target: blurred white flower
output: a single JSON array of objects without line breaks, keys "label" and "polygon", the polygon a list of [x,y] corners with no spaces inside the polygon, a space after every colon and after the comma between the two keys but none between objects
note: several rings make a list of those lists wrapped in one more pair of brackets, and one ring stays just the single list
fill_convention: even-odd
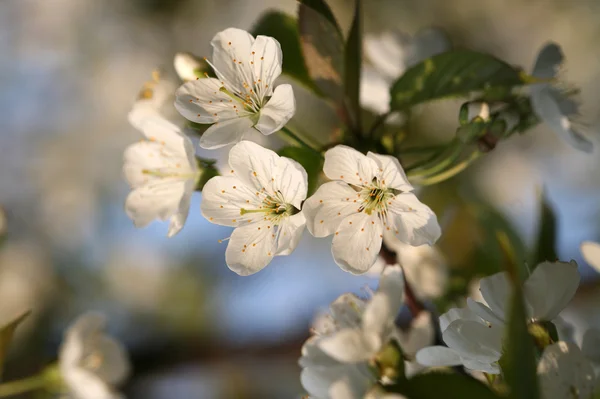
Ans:
[{"label": "blurred white flower", "polygon": [[213,50],[212,62],[207,61],[218,77],[195,80],[186,83],[177,90],[175,106],[184,117],[193,122],[212,125],[200,138],[200,147],[208,149],[215,149],[241,140],[253,128],[265,135],[269,135],[279,130],[291,119],[295,112],[295,102],[292,86],[288,84],[281,84],[274,90],[274,81],[281,74],[283,57],[279,42],[273,38],[259,35],[255,38],[244,30],[230,28],[216,34],[211,43]]},{"label": "blurred white flower", "polygon": [[303,369],[301,380],[304,387],[312,396],[321,399],[363,398],[376,382],[376,376],[369,370],[369,362],[373,360],[379,351],[392,340],[398,341],[399,331],[393,322],[402,305],[404,293],[404,284],[401,269],[395,265],[384,269],[378,290],[369,301],[365,301],[351,294],[343,294],[330,305],[330,315],[325,316],[314,325],[314,335],[306,341],[302,349],[302,356],[299,362]]},{"label": "blurred white flower", "polygon": [[78,318],[67,331],[59,355],[59,368],[62,376],[72,396],[76,399],[110,399],[125,398],[115,390],[116,387],[125,380],[129,373],[130,366],[126,351],[120,343],[104,333],[105,318],[99,314],[88,313]]},{"label": "blurred white flower", "polygon": [[[462,365],[469,369],[495,374],[500,372],[498,362],[502,353],[502,340],[508,303],[512,290],[506,273],[498,273],[480,280],[480,290],[487,305],[467,298],[468,309],[452,309],[440,317],[440,324],[443,340],[449,347],[437,346],[423,349],[417,353],[417,361],[426,366],[445,366]],[[580,276],[575,262],[542,262],[525,281],[523,288],[524,298],[529,322],[550,321],[558,316],[574,295],[579,285]]]},{"label": "blurred white flower", "polygon": [[546,80],[549,82],[530,85],[531,101],[534,111],[538,117],[560,136],[564,140],[576,149],[587,152],[593,152],[593,143],[573,126],[573,120],[578,116],[579,106],[574,100],[568,97],[564,90],[552,84],[551,80],[555,79],[564,60],[564,56],[560,47],[554,43],[548,43],[541,50],[534,65],[532,75],[537,78]]},{"label": "blurred white flower", "polygon": [[275,256],[291,254],[299,242],[306,223],[304,215],[300,210],[302,202],[306,197],[308,182],[306,172],[300,164],[288,158],[278,156],[275,152],[248,141],[242,141],[234,146],[229,153],[230,172],[228,176],[220,176],[210,179],[203,188],[201,205],[202,215],[213,223],[226,226],[236,227],[231,236],[226,252],[226,261],[230,269],[241,275],[250,275],[263,269]]},{"label": "blurred white flower", "polygon": [[581,348],[583,353],[587,359],[591,361],[596,367],[600,367],[600,330],[594,328],[587,330],[583,337]]},{"label": "blurred white flower", "polygon": [[596,377],[591,363],[584,355],[576,344],[567,342],[560,341],[546,347],[538,364],[537,372],[540,383],[542,398],[547,399],[591,398],[593,395],[596,381]]},{"label": "blurred white flower", "polygon": [[197,58],[193,55],[189,53],[185,52],[180,52],[175,55],[174,60],[174,67],[180,79],[184,81],[190,81],[198,79],[198,75],[201,71],[201,64]]},{"label": "blurred white flower", "polygon": [[127,213],[137,227],[143,227],[149,224],[153,219],[170,220],[168,236],[172,237],[180,231],[188,216],[191,196],[195,190],[201,172],[198,167],[193,146],[190,140],[182,133],[178,127],[160,116],[146,116],[140,127],[147,140],[143,140],[128,147],[124,155],[124,174],[132,189],[126,200],[125,207]]},{"label": "blurred white flower", "polygon": [[598,272],[600,273],[600,244],[590,241],[586,241],[581,244],[580,248],[583,256],[587,263],[592,267]]},{"label": "blurred white flower", "polygon": [[405,70],[427,58],[450,49],[450,43],[445,33],[437,29],[429,28],[419,32],[413,37],[398,31],[388,31],[377,34],[369,34],[365,36],[364,41],[365,54],[370,63],[363,66],[360,85],[360,101],[362,106],[382,115],[389,111],[390,96],[389,91],[392,84],[403,74]]},{"label": "blurred white flower", "polygon": [[176,85],[170,81],[163,79],[158,71],[153,72],[153,80],[145,83],[144,86],[140,92],[138,100],[134,104],[132,109],[127,116],[130,124],[142,132],[143,126],[148,118],[162,117],[179,126],[182,125],[183,120],[174,107]]},{"label": "blurred white flower", "polygon": [[384,231],[393,232],[400,241],[415,246],[434,243],[440,236],[441,230],[434,213],[411,193],[413,189],[397,159],[391,156],[381,155],[369,152],[366,156],[348,146],[338,145],[325,153],[324,174],[333,181],[321,185],[315,194],[304,203],[303,210],[306,216],[308,229],[315,237],[324,237],[335,233],[332,246],[332,253],[337,264],[344,270],[356,274],[365,273],[375,262],[381,248]]}]

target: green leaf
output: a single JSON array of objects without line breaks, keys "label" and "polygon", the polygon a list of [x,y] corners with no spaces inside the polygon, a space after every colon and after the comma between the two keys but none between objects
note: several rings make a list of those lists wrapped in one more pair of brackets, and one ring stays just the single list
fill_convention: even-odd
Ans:
[{"label": "green leaf", "polygon": [[454,96],[463,96],[475,91],[489,90],[498,87],[509,87],[524,84],[519,71],[508,64],[490,55],[469,50],[453,50],[427,59],[407,70],[394,84],[391,89],[391,110],[401,110],[428,101]]},{"label": "green leaf", "polygon": [[341,30],[333,13],[327,3],[323,0],[300,0],[300,3],[305,6],[309,7],[318,13],[327,20],[330,24],[334,26],[341,36]]},{"label": "green leaf", "polygon": [[[345,94],[344,83],[344,40],[337,26],[317,10],[301,1],[298,11],[298,20],[301,48],[309,75],[322,93],[340,106],[343,102]],[[323,2],[317,1],[310,1],[309,4]]]},{"label": "green leaf", "polygon": [[411,399],[427,399],[441,397],[445,399],[496,399],[500,397],[496,394],[485,385],[477,380],[464,374],[450,373],[431,372],[417,375],[394,388],[393,392],[401,394]]},{"label": "green leaf", "polygon": [[0,376],[2,375],[4,363],[6,356],[8,352],[8,348],[14,334],[15,330],[20,323],[29,315],[31,311],[29,310],[24,312],[7,323],[1,326],[0,327]]},{"label": "green leaf", "polygon": [[261,16],[254,26],[252,32],[254,36],[261,35],[270,36],[278,40],[282,48],[284,56],[282,69],[283,73],[293,78],[314,91],[318,91],[307,70],[301,48],[297,20],[291,16],[278,11],[269,11]]},{"label": "green leaf", "polygon": [[543,192],[540,197],[541,204],[540,211],[540,221],[536,249],[532,264],[530,265],[533,270],[540,262],[547,261],[554,261],[558,259],[556,248],[556,243],[557,227],[556,216],[552,207]]},{"label": "green leaf", "polygon": [[362,130],[360,115],[361,115],[359,100],[362,53],[362,35],[361,0],[355,0],[355,6],[354,17],[346,45],[345,56],[345,81],[346,95],[351,114],[350,118],[358,132]]},{"label": "green leaf", "polygon": [[536,367],[536,353],[534,341],[528,331],[527,318],[521,285],[517,272],[508,270],[513,282],[513,292],[510,305],[509,317],[507,329],[505,333],[505,343],[504,354],[500,361],[505,380],[510,390],[510,399],[534,399],[539,398],[539,394]]},{"label": "green leaf", "polygon": [[323,165],[323,158],[317,153],[307,148],[290,146],[288,147],[284,147],[278,151],[279,155],[295,160],[303,166],[307,173],[308,179],[308,190],[307,197],[311,195],[316,190],[318,181]]}]

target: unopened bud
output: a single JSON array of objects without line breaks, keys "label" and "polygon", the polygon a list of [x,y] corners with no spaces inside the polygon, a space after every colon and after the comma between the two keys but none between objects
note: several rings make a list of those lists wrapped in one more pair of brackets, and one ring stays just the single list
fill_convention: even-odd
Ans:
[{"label": "unopened bud", "polygon": [[459,115],[459,121],[461,125],[464,125],[473,122],[487,122],[490,118],[490,112],[489,105],[485,102],[480,102],[470,102],[463,104],[460,110]]},{"label": "unopened bud", "polygon": [[196,80],[197,78],[202,76],[202,65],[199,60],[193,55],[189,53],[177,53],[174,58],[174,67],[177,73],[181,80],[186,81]]}]

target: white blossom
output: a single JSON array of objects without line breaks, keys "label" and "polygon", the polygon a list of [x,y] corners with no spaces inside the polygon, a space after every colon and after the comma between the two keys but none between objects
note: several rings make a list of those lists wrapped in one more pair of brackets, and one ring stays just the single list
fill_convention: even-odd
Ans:
[{"label": "white blossom", "polygon": [[189,211],[191,197],[195,189],[201,173],[196,160],[193,145],[177,126],[158,115],[146,115],[140,127],[146,139],[129,146],[124,153],[124,174],[132,189],[126,200],[125,207],[127,213],[137,227],[143,227],[149,224],[153,219],[170,220],[168,236],[172,237],[180,231],[186,221]]},{"label": "white blossom", "polygon": [[600,244],[590,241],[586,241],[581,244],[581,251],[584,258],[588,264],[592,267],[598,272],[600,273]]},{"label": "white blossom", "polygon": [[59,369],[72,397],[76,399],[110,399],[125,398],[115,390],[116,387],[125,380],[129,373],[130,367],[126,352],[122,345],[104,332],[105,318],[97,314],[90,313],[82,316],[67,330],[59,355]]},{"label": "white blossom", "polygon": [[241,140],[245,134],[255,129],[267,136],[281,129],[295,113],[295,100],[291,85],[285,83],[274,88],[274,82],[281,73],[283,56],[279,42],[273,38],[259,35],[255,38],[244,30],[229,28],[217,34],[211,42],[213,50],[212,61],[207,61],[213,69],[217,77],[194,80],[186,83],[177,90],[175,106],[184,117],[196,123],[212,124],[201,137],[200,146],[207,149],[215,149]]},{"label": "white blossom", "polygon": [[[468,309],[452,309],[440,317],[440,324],[443,339],[448,347],[436,346],[420,350],[417,354],[417,361],[426,366],[447,366],[462,365],[469,369],[495,374],[500,372],[498,361],[502,354],[502,337],[506,320],[508,302],[512,291],[510,282],[505,272],[497,274],[481,279],[480,288],[481,294],[487,305],[467,298]],[[524,283],[523,292],[529,322],[550,321],[558,316],[574,295],[579,285],[580,276],[575,262],[542,262]]]},{"label": "white blossom", "polygon": [[365,273],[375,262],[381,247],[384,232],[394,233],[400,241],[415,246],[426,244],[432,244],[439,238],[441,231],[435,214],[412,193],[413,188],[408,181],[397,159],[391,156],[381,155],[369,152],[366,156],[347,146],[339,145],[325,153],[324,174],[333,181],[321,185],[317,192],[306,201],[303,207],[309,231],[316,237],[323,237],[334,234],[332,252],[336,263],[344,270],[357,274]]},{"label": "white blossom", "polygon": [[420,31],[412,37],[401,32],[395,31],[388,31],[377,34],[367,34],[364,39],[364,47],[367,58],[370,63],[363,66],[360,85],[360,101],[362,106],[382,115],[389,111],[390,96],[389,91],[392,84],[403,74],[405,70],[425,59],[448,50],[450,46],[449,40],[442,31],[431,28]]},{"label": "white blossom", "polygon": [[214,224],[235,227],[226,250],[226,261],[230,269],[241,275],[248,275],[261,271],[276,255],[289,255],[296,247],[300,239],[306,223],[304,215],[300,210],[302,202],[307,196],[307,175],[303,167],[291,159],[279,156],[274,152],[249,141],[242,141],[234,146],[229,153],[230,172],[225,176],[214,177],[204,186],[201,207],[203,216]]},{"label": "white blossom", "polygon": [[596,382],[596,377],[591,363],[584,355],[576,344],[567,342],[560,341],[546,347],[538,364],[537,372],[540,383],[540,388],[543,399],[557,399],[592,398]]},{"label": "white blossom", "polygon": [[536,60],[532,74],[535,78],[547,80],[547,82],[530,85],[531,101],[534,111],[538,117],[560,136],[564,140],[576,149],[587,152],[593,152],[593,143],[573,126],[574,119],[578,114],[579,105],[572,99],[568,97],[564,90],[554,85],[551,80],[556,79],[564,60],[564,56],[560,47],[554,43],[549,43],[542,48]]},{"label": "white blossom", "polygon": [[175,84],[168,80],[161,78],[160,73],[155,70],[152,80],[145,83],[137,99],[128,115],[128,119],[131,125],[141,132],[143,126],[149,118],[153,119],[157,117],[161,117],[181,127],[183,121],[173,105],[175,98],[175,92],[176,88]]},{"label": "white blossom", "polygon": [[378,289],[368,302],[350,294],[343,294],[330,305],[330,315],[324,316],[319,323],[315,323],[313,331],[315,335],[308,339],[302,349],[302,357],[299,362],[303,369],[301,380],[305,389],[315,398],[322,399],[363,398],[376,382],[376,378],[369,368],[369,361],[373,360],[379,351],[393,339],[398,341],[399,330],[393,322],[403,303],[404,285],[401,268],[396,266],[384,268]]}]

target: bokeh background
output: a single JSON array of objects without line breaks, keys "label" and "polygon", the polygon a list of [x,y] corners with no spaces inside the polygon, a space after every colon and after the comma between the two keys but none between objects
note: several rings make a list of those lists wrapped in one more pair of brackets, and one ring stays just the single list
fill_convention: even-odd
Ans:
[{"label": "bokeh background", "polygon": [[[199,213],[200,194],[196,193],[187,225],[174,239],[165,238],[167,225],[157,222],[142,230],[135,229],[122,208],[128,189],[121,173],[123,149],[141,137],[127,122],[127,115],[140,88],[157,66],[174,77],[173,55],[180,50],[210,56],[209,41],[216,32],[231,26],[249,29],[262,13],[273,8],[295,15],[297,4],[292,0],[0,0],[0,203],[6,214],[5,233],[0,249],[0,313],[12,313],[29,306],[34,313],[20,329],[4,376],[8,380],[33,373],[55,359],[64,328],[79,314],[92,308],[108,315],[110,330],[128,346],[135,371],[123,390],[129,398],[296,398],[302,396],[297,363],[301,344],[308,336],[312,317],[339,294],[376,286],[376,279],[345,274],[332,262],[329,239],[316,240],[306,234],[293,256],[276,258],[268,268],[251,277],[238,277],[224,263],[225,245],[216,241],[230,235],[230,229],[209,224]],[[521,238],[525,251],[534,249],[539,222],[539,194],[543,189],[558,217],[558,257],[577,260],[585,277],[580,293],[564,316],[576,325],[577,335],[589,324],[600,326],[598,275],[583,262],[578,245],[584,240],[600,241],[600,158],[597,151],[589,156],[570,148],[542,125],[524,135],[504,142],[457,178],[423,193],[426,202],[440,212],[445,235],[440,244],[450,267],[489,271],[495,267],[497,244],[485,234],[491,214]],[[503,0],[364,0],[365,30],[370,33],[395,28],[411,34],[431,25],[445,29],[455,45],[485,51],[530,70],[538,50],[550,39],[561,45],[568,61],[564,79],[582,89],[580,97],[587,129],[598,149],[600,116],[600,3],[592,0]],[[460,101],[446,101],[419,109],[410,123],[421,141],[443,141],[453,137]],[[292,121],[324,142],[336,125],[332,110],[298,86],[297,92],[299,116]],[[348,27],[352,7],[347,0],[329,1],[342,26]],[[209,153],[223,162],[227,150]],[[282,144],[274,139],[263,143],[275,147]],[[486,212],[471,212],[473,203]],[[452,280],[461,289],[466,283]]]}]

